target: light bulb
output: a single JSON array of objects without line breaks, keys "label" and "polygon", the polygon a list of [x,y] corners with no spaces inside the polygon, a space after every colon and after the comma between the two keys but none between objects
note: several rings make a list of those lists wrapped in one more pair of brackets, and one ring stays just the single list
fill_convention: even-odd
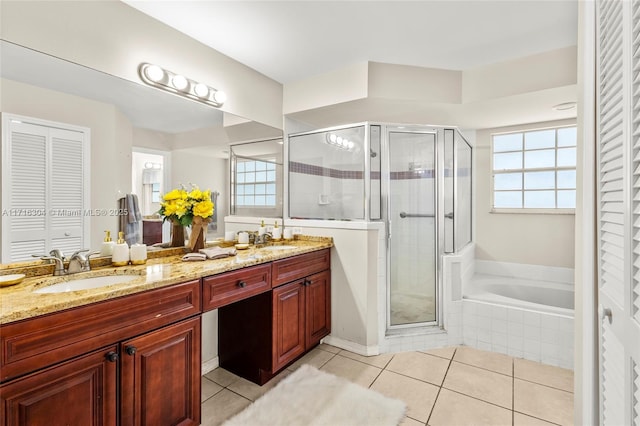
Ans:
[{"label": "light bulb", "polygon": [[194,93],[199,97],[203,98],[207,98],[209,94],[209,87],[202,83],[199,83],[195,85],[194,89]]},{"label": "light bulb", "polygon": [[213,95],[213,97],[214,101],[220,104],[222,104],[227,100],[227,96],[226,93],[220,90],[217,90]]},{"label": "light bulb", "polygon": [[180,75],[174,75],[172,79],[172,85],[177,89],[182,91],[183,90],[188,87],[188,81],[184,76]]},{"label": "light bulb", "polygon": [[329,142],[335,144],[337,140],[337,136],[336,135],[332,133],[333,134],[329,134]]},{"label": "light bulb", "polygon": [[355,144],[353,143],[355,142],[349,141],[348,145],[348,149],[351,149],[349,150],[353,149]]},{"label": "light bulb", "polygon": [[339,145],[343,144],[342,143],[343,138],[339,136],[338,136],[336,140],[336,143]]},{"label": "light bulb", "polygon": [[150,65],[146,67],[145,66],[144,72],[147,78],[153,82],[157,82],[161,81],[164,77],[165,73],[159,66],[155,65]]}]

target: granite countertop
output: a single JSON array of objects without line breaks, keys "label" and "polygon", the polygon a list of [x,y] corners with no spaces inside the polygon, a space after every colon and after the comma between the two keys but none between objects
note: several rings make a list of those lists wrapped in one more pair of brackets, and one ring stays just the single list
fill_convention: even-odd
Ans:
[{"label": "granite countertop", "polygon": [[[281,250],[266,250],[252,246],[246,250],[237,250],[237,255],[228,258],[190,262],[181,261],[181,255],[174,255],[149,259],[145,265],[114,267],[101,267],[88,272],[56,277],[50,275],[28,276],[20,284],[0,288],[0,324],[4,324],[110,299],[205,277],[322,249],[334,246],[331,238],[296,236],[295,240],[287,241],[285,245],[292,245],[296,248]],[[139,277],[124,283],[109,285],[94,289],[47,294],[33,292],[38,289],[63,282],[83,278],[112,275],[138,275]]]}]

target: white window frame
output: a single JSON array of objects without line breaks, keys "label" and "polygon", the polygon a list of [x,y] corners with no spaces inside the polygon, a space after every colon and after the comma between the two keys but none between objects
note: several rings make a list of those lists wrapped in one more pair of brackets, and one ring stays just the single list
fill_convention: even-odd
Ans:
[{"label": "white window frame", "polygon": [[[494,168],[494,136],[523,133],[523,139],[525,133],[549,130],[556,130],[566,128],[577,127],[577,124],[568,124],[564,125],[535,127],[529,127],[508,131],[491,133],[490,140],[490,213],[505,214],[566,214],[575,215],[575,208],[526,208],[523,201],[523,207],[519,208],[498,208],[494,207],[495,198],[494,177],[495,173]],[[522,169],[511,169],[499,173],[522,172],[524,177],[525,171],[534,171],[539,172],[550,171],[577,170],[577,162],[575,167],[565,167],[529,168],[525,168],[523,159]],[[526,150],[524,146],[524,139],[523,141],[522,153],[536,150]],[[558,189],[557,180],[553,189],[557,193]],[[557,132],[556,135],[556,144],[554,148],[557,157]],[[524,187],[524,182],[523,180],[522,188],[523,197],[525,192]],[[576,188],[577,186],[577,176],[576,178]],[[512,151],[516,153],[521,151]],[[578,142],[576,141],[576,149]]]},{"label": "white window frame", "polygon": [[[277,207],[277,166],[275,158],[262,158],[260,159],[254,159],[243,161],[243,163],[247,163],[251,162],[256,163],[260,162],[267,164],[271,164],[274,166],[273,171],[276,178],[272,181],[269,180],[261,181],[254,180],[253,182],[238,182],[238,174],[241,173],[245,174],[250,172],[242,171],[244,172],[239,172],[236,165],[234,186],[235,184],[236,208],[263,209],[273,209]],[[261,205],[251,204],[237,204],[238,190],[238,186],[246,186],[253,185],[254,189],[254,201],[256,195],[264,195],[255,193],[255,186],[261,184],[265,185],[265,202],[267,195],[273,195],[274,199],[274,203]],[[272,194],[267,194],[266,187],[269,184],[273,184],[275,188],[275,192]],[[256,172],[254,168],[254,175]],[[242,196],[246,195],[244,192]]]}]

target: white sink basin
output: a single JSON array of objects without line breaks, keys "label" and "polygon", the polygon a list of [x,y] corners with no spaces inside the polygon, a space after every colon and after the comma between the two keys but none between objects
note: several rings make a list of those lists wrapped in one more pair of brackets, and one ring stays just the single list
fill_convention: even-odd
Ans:
[{"label": "white sink basin", "polygon": [[34,291],[36,293],[60,293],[72,291],[92,289],[110,285],[128,282],[140,277],[140,275],[115,275],[111,276],[103,276],[87,278],[77,279],[45,287]]},{"label": "white sink basin", "polygon": [[262,250],[266,250],[275,251],[292,249],[297,248],[297,246],[291,245],[275,245],[271,246],[267,246],[262,248]]}]

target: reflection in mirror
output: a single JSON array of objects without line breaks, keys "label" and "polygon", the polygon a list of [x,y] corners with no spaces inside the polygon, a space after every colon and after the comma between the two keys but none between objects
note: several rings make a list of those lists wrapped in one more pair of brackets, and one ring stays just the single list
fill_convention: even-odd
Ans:
[{"label": "reflection in mirror", "polygon": [[281,218],[283,213],[283,138],[276,138],[231,145],[230,154],[230,171],[231,215],[277,218]]},{"label": "reflection in mirror", "polygon": [[[361,220],[365,218],[365,132],[365,125],[337,128],[329,130],[320,130],[289,136],[289,213],[291,218],[304,219]],[[369,151],[369,156],[379,163],[380,158],[375,151]],[[375,212],[379,217],[379,209]],[[379,132],[379,127],[375,129]]]},{"label": "reflection in mirror", "polygon": [[[91,133],[89,175],[89,208],[109,211],[117,208],[117,198],[127,193],[135,193],[142,199],[144,188],[137,189],[136,179],[143,180],[133,170],[133,150],[144,149],[167,153],[163,166],[163,181],[151,184],[150,203],[145,199],[142,215],[156,210],[153,198],[176,186],[192,183],[221,192],[218,198],[218,217],[224,217],[229,211],[226,203],[229,198],[227,185],[228,155],[229,143],[283,136],[281,130],[230,114],[215,108],[137,83],[123,79],[5,41],[0,39],[0,55],[1,111],[88,128]],[[118,217],[108,216],[87,216],[90,223],[83,248],[99,250],[105,228],[117,235]],[[146,176],[147,180],[156,180],[157,176]],[[217,234],[223,233],[225,229],[217,229]],[[165,234],[163,241],[168,241],[169,235]]]}]

